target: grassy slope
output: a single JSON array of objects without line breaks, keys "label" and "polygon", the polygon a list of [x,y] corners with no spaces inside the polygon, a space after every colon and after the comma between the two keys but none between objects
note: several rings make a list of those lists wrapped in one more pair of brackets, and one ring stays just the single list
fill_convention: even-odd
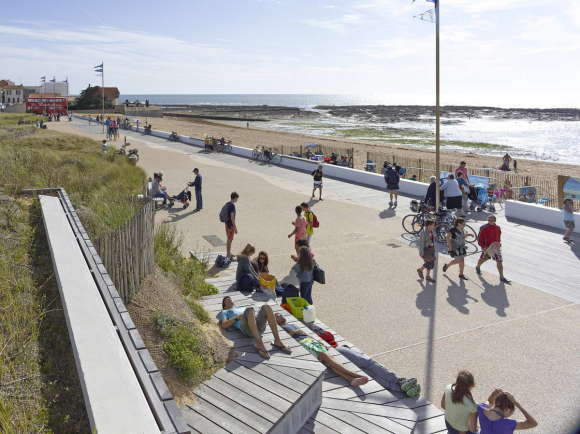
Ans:
[{"label": "grassy slope", "polygon": [[[38,204],[32,200],[19,198],[0,203],[0,432],[39,432],[76,433],[87,432],[88,425],[61,304],[48,253]],[[129,165],[124,159],[100,156],[98,143],[89,139],[42,130],[37,130],[28,125],[16,125],[19,118],[33,120],[31,116],[15,115],[0,115],[0,189],[12,197],[24,187],[62,186],[67,190],[92,236],[96,236],[118,225],[133,214],[133,207],[125,198],[141,191],[145,176],[142,170]]]}]

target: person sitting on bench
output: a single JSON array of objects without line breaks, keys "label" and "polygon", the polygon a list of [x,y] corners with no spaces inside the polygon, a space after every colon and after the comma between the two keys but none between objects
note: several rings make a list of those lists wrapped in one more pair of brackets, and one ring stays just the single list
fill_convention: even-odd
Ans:
[{"label": "person sitting on bench", "polygon": [[360,375],[349,370],[336,361],[329,355],[325,346],[320,342],[309,336],[295,324],[289,324],[284,316],[280,314],[276,314],[276,321],[280,327],[284,329],[287,333],[297,340],[300,344],[320,361],[335,373],[347,381],[351,386],[356,387],[366,384],[369,380],[367,376]]},{"label": "person sitting on bench", "polygon": [[220,328],[227,329],[235,328],[241,332],[246,336],[255,339],[255,347],[259,355],[265,359],[269,359],[270,355],[266,349],[262,339],[262,335],[266,328],[266,323],[270,326],[274,339],[272,346],[287,354],[291,354],[291,350],[283,344],[280,338],[276,321],[270,305],[264,304],[256,315],[254,307],[235,307],[233,300],[228,295],[222,299],[222,310],[217,316]]}]

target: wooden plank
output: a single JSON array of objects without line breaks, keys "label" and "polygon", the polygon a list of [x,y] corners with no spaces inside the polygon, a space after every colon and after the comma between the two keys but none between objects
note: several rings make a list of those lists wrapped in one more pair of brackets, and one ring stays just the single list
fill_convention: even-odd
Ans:
[{"label": "wooden plank", "polygon": [[383,390],[385,390],[383,386],[371,379],[368,383],[359,387],[351,387],[350,385],[329,391],[324,392],[324,396],[330,398],[348,399],[351,398]]},{"label": "wooden plank", "polygon": [[354,434],[363,433],[365,432],[358,429],[353,426],[348,424],[337,418],[330,415],[321,409],[319,409],[315,416],[315,420],[320,423],[342,434]]},{"label": "wooden plank", "polygon": [[274,365],[285,366],[300,369],[308,369],[316,371],[317,370],[322,373],[326,368],[321,363],[314,359],[310,360],[300,360],[289,357],[282,357],[277,355],[273,355],[268,359],[264,359],[257,354],[251,353],[245,353],[235,361],[245,361],[267,365]]},{"label": "wooden plank", "polygon": [[219,426],[211,421],[211,415],[209,420],[201,414],[190,408],[187,407],[180,409],[184,419],[189,426],[197,432],[205,434],[209,433],[216,434],[229,434],[229,432]]},{"label": "wooden plank", "polygon": [[[228,413],[228,414],[247,426],[251,427],[258,432],[266,432],[274,425],[260,414],[251,410],[253,405],[260,402],[252,398],[247,404],[247,406],[239,404],[235,398],[218,392],[204,383],[193,392],[199,397]],[[239,396],[237,398],[241,400]]]},{"label": "wooden plank", "polygon": [[282,373],[292,377],[297,380],[302,382],[307,385],[311,385],[315,377],[302,371],[297,369],[280,366],[272,365],[271,367],[276,370]]},{"label": "wooden plank", "polygon": [[235,362],[239,364],[234,372],[241,377],[291,402],[297,401],[302,393],[306,391],[307,387],[302,383],[290,377],[286,376],[275,370],[264,365],[254,364],[247,362]]},{"label": "wooden plank", "polygon": [[415,434],[425,434],[436,433],[444,431],[447,432],[444,415],[420,421],[417,423],[413,432]]},{"label": "wooden plank", "polygon": [[326,410],[321,410],[333,417],[334,417],[359,429],[366,433],[393,433],[393,431],[390,431],[382,427],[382,425],[377,425],[369,421],[358,416],[357,414],[346,411],[334,410],[324,409]]},{"label": "wooden plank", "polygon": [[[199,398],[195,403],[186,405],[192,410],[198,413],[228,432],[244,434],[248,433],[253,434],[259,432],[230,415],[229,412],[225,411],[201,398]],[[213,431],[206,431],[209,433],[213,433]]]},{"label": "wooden plank", "polygon": [[312,416],[305,424],[302,428],[297,434],[309,434],[313,433],[320,434],[336,434],[337,432],[317,421]]},{"label": "wooden plank", "polygon": [[340,410],[349,411],[386,417],[393,417],[413,421],[419,420],[425,418],[418,414],[414,411],[409,409],[404,409],[380,405],[331,398],[327,398],[323,396],[321,408],[325,409],[326,408]]}]

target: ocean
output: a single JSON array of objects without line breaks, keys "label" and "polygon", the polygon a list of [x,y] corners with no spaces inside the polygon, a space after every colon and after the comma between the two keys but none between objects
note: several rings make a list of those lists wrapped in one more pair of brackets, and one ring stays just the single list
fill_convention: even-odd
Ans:
[{"label": "ocean", "polygon": [[[580,165],[580,121],[570,121],[497,118],[484,116],[477,118],[459,117],[443,118],[444,123],[441,130],[442,139],[460,142],[478,142],[480,146],[448,145],[444,149],[483,154],[501,155],[507,151],[515,158],[533,159],[575,164]],[[149,100],[151,104],[224,105],[240,106],[245,105],[257,106],[261,105],[295,107],[310,110],[319,105],[332,106],[373,105],[395,105],[397,101],[386,101],[375,98],[349,95],[277,94],[185,94],[183,95],[121,95],[119,100]],[[412,137],[417,134],[424,138],[434,130],[433,124],[422,121],[384,122],[345,117],[332,116],[322,110],[319,119],[299,120],[276,120],[259,126],[284,131],[334,137],[348,134],[349,139],[384,140],[386,130],[399,130],[403,132],[402,137]],[[422,148],[430,146],[423,142]]]}]

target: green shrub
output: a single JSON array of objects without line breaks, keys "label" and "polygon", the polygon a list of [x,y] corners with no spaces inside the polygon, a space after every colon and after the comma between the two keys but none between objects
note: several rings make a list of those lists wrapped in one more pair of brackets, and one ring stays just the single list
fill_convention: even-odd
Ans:
[{"label": "green shrub", "polygon": [[164,340],[163,348],[168,357],[170,365],[175,368],[180,377],[183,379],[197,384],[211,377],[216,367],[213,357],[210,344],[205,337],[202,330],[192,324],[179,321],[162,314],[158,313],[155,319],[157,328]]}]

